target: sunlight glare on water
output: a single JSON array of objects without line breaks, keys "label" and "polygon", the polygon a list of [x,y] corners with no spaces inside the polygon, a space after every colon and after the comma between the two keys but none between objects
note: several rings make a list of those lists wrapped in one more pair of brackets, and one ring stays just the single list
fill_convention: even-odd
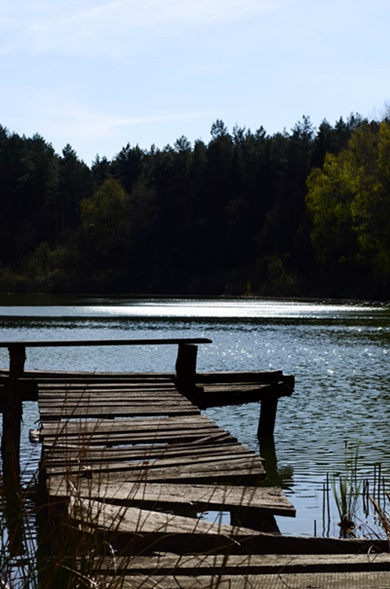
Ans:
[{"label": "sunlight glare on water", "polygon": [[1,307],[3,316],[19,315],[26,316],[63,316],[75,317],[79,316],[104,317],[128,317],[191,318],[303,318],[352,316],[357,313],[375,311],[376,307],[368,305],[344,304],[285,301],[242,299],[154,299],[133,299],[124,301],[118,300],[95,299],[91,302],[84,304],[80,303],[69,305],[47,305],[21,306],[5,305]]}]

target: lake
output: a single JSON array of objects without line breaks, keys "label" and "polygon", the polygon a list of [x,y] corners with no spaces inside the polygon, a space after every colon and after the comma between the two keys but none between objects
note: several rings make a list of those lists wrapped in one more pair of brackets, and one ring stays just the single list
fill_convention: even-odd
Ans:
[{"label": "lake", "polygon": [[[4,296],[0,297],[0,340],[111,338],[208,337],[214,342],[198,348],[198,371],[227,370],[261,370],[278,369],[295,376],[295,390],[292,397],[280,399],[275,430],[275,448],[261,448],[269,475],[268,484],[281,486],[297,510],[297,518],[278,518],[279,528],[286,534],[339,536],[337,513],[331,497],[330,516],[324,506],[326,475],[334,476],[344,468],[346,449],[358,447],[358,475],[372,485],[380,467],[382,488],[390,489],[390,449],[388,445],[388,432],[390,420],[390,305],[359,302],[307,301],[248,299],[205,299],[35,296]],[[134,371],[174,371],[177,347],[138,347],[28,349],[26,369]],[[215,408],[205,411],[209,416],[250,448],[260,451],[256,435],[260,407],[255,403],[237,407]],[[26,403],[24,411],[23,462],[26,481],[35,470],[39,456],[39,448],[28,441],[28,429],[35,427],[38,417],[36,403]],[[0,349],[0,366],[8,367],[8,352]],[[372,516],[365,518],[360,514],[362,529],[374,523]]]}]

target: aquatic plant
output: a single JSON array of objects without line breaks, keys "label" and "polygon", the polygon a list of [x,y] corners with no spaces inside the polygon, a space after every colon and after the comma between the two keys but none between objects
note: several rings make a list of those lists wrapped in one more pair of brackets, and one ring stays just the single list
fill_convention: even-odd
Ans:
[{"label": "aquatic plant", "polygon": [[343,471],[332,474],[330,479],[333,496],[340,520],[338,524],[340,527],[340,536],[345,537],[353,535],[356,524],[355,520],[362,488],[362,481],[358,476],[359,443],[353,448],[348,448],[348,442],[345,440],[344,465]]}]

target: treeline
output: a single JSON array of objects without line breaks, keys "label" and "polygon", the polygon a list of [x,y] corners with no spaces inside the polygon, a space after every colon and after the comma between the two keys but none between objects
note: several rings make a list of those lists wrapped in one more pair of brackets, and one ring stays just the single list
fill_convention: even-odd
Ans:
[{"label": "treeline", "polygon": [[163,149],[144,150],[127,144],[112,161],[97,157],[90,168],[81,161],[70,145],[59,156],[39,134],[28,139],[0,128],[0,292],[112,293],[197,295],[212,294],[295,296],[348,296],[390,298],[390,124],[386,119],[381,122],[369,121],[355,114],[346,120],[341,119],[333,126],[324,120],[317,130],[306,116],[290,131],[268,135],[262,127],[255,132],[237,127],[230,133],[220,119],[212,125],[210,142],[197,141],[192,145],[184,136]]}]

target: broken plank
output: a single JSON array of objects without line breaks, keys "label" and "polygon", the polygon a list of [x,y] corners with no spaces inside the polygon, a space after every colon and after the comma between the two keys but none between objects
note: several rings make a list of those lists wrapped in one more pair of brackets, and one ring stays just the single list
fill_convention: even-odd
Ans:
[{"label": "broken plank", "polygon": [[214,522],[209,522],[193,518],[140,509],[133,507],[124,507],[71,497],[68,506],[69,523],[76,525],[85,533],[91,532],[99,540],[99,533],[116,549],[127,546],[135,555],[157,550],[169,551],[179,549],[183,552],[211,550],[236,550],[240,543],[240,539],[256,538],[258,533],[253,530],[222,524],[218,520]]},{"label": "broken plank", "polygon": [[[243,459],[218,460],[177,465],[173,464],[159,467],[157,462],[156,467],[141,464],[137,465],[122,464],[90,468],[87,473],[88,478],[93,478],[98,484],[102,484],[106,477],[120,485],[122,481],[137,481],[146,480],[150,482],[199,481],[220,480],[238,481],[254,484],[265,478],[264,467],[257,457]],[[51,468],[48,462],[46,466],[47,475],[65,475],[64,468]],[[85,476],[85,473],[80,466],[68,469],[69,476],[74,475]]]},{"label": "broken plank", "polygon": [[148,477],[152,474],[158,471],[179,468],[185,470],[188,466],[195,471],[205,465],[212,463],[214,467],[223,465],[228,461],[230,469],[232,463],[253,464],[254,468],[263,470],[262,461],[253,453],[244,453],[241,455],[233,454],[229,455],[209,454],[202,456],[194,456],[175,458],[158,457],[151,459],[139,459],[131,461],[125,460],[120,461],[98,462],[91,463],[88,459],[88,454],[81,454],[80,461],[73,464],[64,464],[63,466],[53,465],[49,458],[46,462],[46,469],[49,474],[76,473],[80,472],[80,466],[88,466],[93,473],[119,471],[123,470],[127,473],[133,471],[137,471],[141,469],[147,471]]},{"label": "broken plank", "polygon": [[[323,538],[293,538],[259,532],[224,524],[211,524],[188,518],[155,512],[105,504],[88,500],[74,499],[71,503],[71,516],[75,522],[84,525],[84,530],[99,531],[111,529],[111,538],[113,545],[119,548],[127,546],[134,554],[139,550],[169,551],[181,554],[228,551],[229,554],[339,554],[347,554],[367,552],[375,546],[388,552],[388,544],[384,541],[348,541]],[[137,545],[133,543],[143,537],[144,541]],[[163,549],[171,545],[173,549]]]},{"label": "broken plank", "polygon": [[[189,484],[168,484],[150,485],[143,482],[117,484],[109,481],[101,485],[95,485],[86,480],[78,480],[75,484],[78,496],[108,502],[114,502],[120,504],[133,504],[152,507],[157,506],[162,508],[172,506],[188,507],[199,510],[229,510],[233,508],[245,506],[264,511],[271,511],[274,515],[295,516],[295,510],[280,489],[261,487],[251,487]],[[69,495],[69,480],[65,477],[50,477],[48,483],[49,494],[53,497],[64,498]]]},{"label": "broken plank", "polygon": [[240,456],[247,455],[253,455],[252,451],[237,443],[231,444],[188,445],[184,445],[144,446],[104,448],[89,447],[88,449],[82,448],[76,453],[74,447],[68,449],[66,448],[54,446],[50,451],[49,459],[51,464],[67,464],[71,465],[79,462],[81,458],[91,463],[102,463],[110,461],[127,460],[151,460],[156,457],[167,457],[177,458],[184,457],[188,458],[205,455],[213,456],[234,455]]}]

